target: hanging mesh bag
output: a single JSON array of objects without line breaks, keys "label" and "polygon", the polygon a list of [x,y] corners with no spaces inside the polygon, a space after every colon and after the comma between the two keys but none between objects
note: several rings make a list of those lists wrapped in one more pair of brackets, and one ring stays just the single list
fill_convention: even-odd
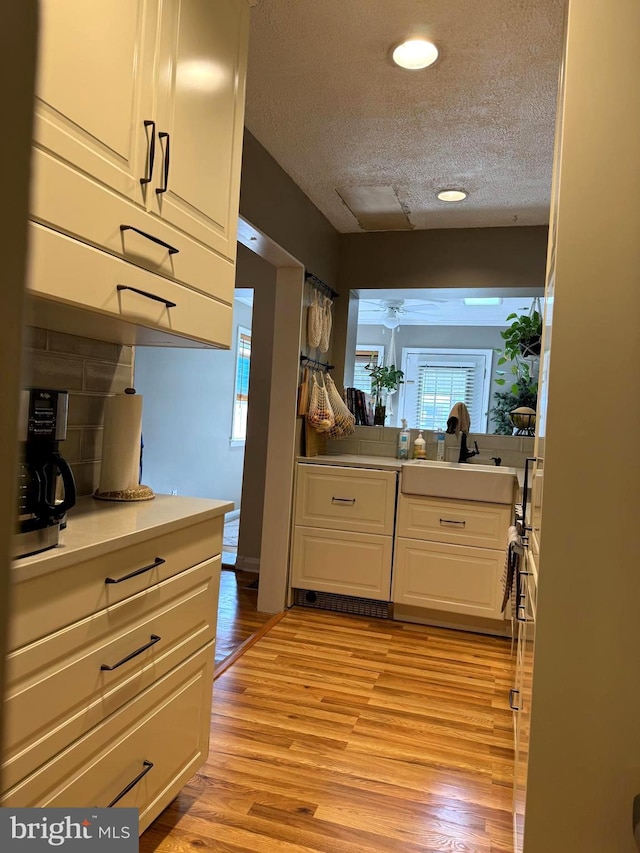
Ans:
[{"label": "hanging mesh bag", "polygon": [[321,335],[319,345],[319,349],[321,353],[326,353],[329,349],[332,324],[332,315],[331,311],[333,303],[331,299],[323,296],[321,309],[322,325]]},{"label": "hanging mesh bag", "polygon": [[329,399],[326,386],[318,383],[315,373],[313,374],[309,408],[307,416],[307,423],[316,431],[322,433],[326,433],[334,427],[335,423],[335,417]]},{"label": "hanging mesh bag", "polygon": [[351,413],[343,400],[339,394],[331,376],[328,373],[325,380],[329,401],[335,417],[335,425],[326,433],[329,438],[343,438],[353,434],[355,431],[355,416]]},{"label": "hanging mesh bag", "polygon": [[316,348],[320,345],[323,327],[323,311],[319,301],[319,294],[315,291],[312,303],[309,305],[307,313],[307,342],[309,347]]}]

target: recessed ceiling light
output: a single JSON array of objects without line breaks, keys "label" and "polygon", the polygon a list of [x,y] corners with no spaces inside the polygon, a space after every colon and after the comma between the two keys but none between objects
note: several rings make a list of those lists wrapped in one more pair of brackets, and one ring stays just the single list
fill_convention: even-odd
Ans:
[{"label": "recessed ceiling light", "polygon": [[424,39],[410,39],[400,44],[393,50],[392,57],[393,61],[398,65],[403,68],[411,70],[417,70],[425,68],[431,65],[437,60],[439,53],[438,48],[431,42]]},{"label": "recessed ceiling light", "polygon": [[464,304],[468,306],[485,306],[498,305],[502,304],[502,299],[497,297],[473,297],[471,298],[464,298]]},{"label": "recessed ceiling light", "polygon": [[437,197],[440,200],[446,202],[456,202],[464,200],[468,195],[465,191],[459,190],[450,189],[438,192]]}]

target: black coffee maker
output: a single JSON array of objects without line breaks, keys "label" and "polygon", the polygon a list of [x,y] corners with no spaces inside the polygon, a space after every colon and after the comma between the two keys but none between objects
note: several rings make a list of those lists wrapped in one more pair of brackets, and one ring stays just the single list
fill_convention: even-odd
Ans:
[{"label": "black coffee maker", "polygon": [[14,541],[14,557],[25,557],[56,546],[59,542],[60,530],[66,526],[66,512],[76,503],[76,491],[74,478],[71,469],[59,452],[59,442],[66,438],[68,399],[68,392],[43,389],[27,389],[22,392],[19,423],[20,457],[18,469],[18,526]]}]

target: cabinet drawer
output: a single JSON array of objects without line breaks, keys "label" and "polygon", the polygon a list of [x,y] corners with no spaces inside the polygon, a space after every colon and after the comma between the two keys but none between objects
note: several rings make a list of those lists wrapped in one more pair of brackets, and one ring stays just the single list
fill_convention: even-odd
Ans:
[{"label": "cabinet drawer", "polygon": [[[7,689],[5,701],[5,730],[3,782],[5,788],[14,784],[92,728],[202,646],[214,640],[221,558],[216,557],[163,582],[9,655],[7,662]],[[112,670],[103,670],[102,665],[111,666],[125,660]],[[128,660],[129,656],[139,648],[145,650]]]},{"label": "cabinet drawer", "polygon": [[[14,583],[12,589],[12,617],[10,627],[9,649],[13,650],[117,603],[156,584],[221,552],[223,518],[217,518],[152,537],[144,542],[114,550],[87,562],[82,562]],[[148,567],[148,570],[125,579],[127,575]],[[110,584],[108,578],[119,582]],[[51,605],[54,594],[56,605]]]},{"label": "cabinet drawer", "polygon": [[107,807],[145,767],[145,761],[154,765],[135,786],[117,802],[117,806],[138,808],[140,812],[140,832],[144,829],[170,801],[207,758],[213,670],[213,645],[208,645],[160,680],[70,747],[6,793],[1,805],[13,807]]},{"label": "cabinet drawer", "polygon": [[501,594],[500,586],[504,564],[504,553],[478,548],[466,547],[398,538],[394,560],[393,601],[397,603],[495,619],[500,618]]},{"label": "cabinet drawer", "polygon": [[[31,294],[89,310],[124,324],[157,330],[169,335],[189,338],[222,347],[230,347],[231,337],[232,309],[230,305],[215,300],[93,247],[35,223],[29,222],[30,260],[28,287]],[[118,286],[136,289],[157,298],[151,298],[129,289],[118,290]],[[122,342],[136,343],[137,337],[127,337],[124,332]]]},{"label": "cabinet drawer", "polygon": [[[105,188],[89,177],[42,150],[33,149],[33,192],[31,204],[32,219],[151,271],[232,305],[235,277],[234,264],[157,217],[147,212],[140,206]],[[169,255],[167,249],[132,231],[120,232],[121,224],[127,224],[158,238],[178,249],[177,253]]]},{"label": "cabinet drawer", "polygon": [[378,471],[303,464],[298,466],[295,523],[301,525],[347,531],[392,535],[397,476],[395,472]]},{"label": "cabinet drawer", "polygon": [[401,495],[399,501],[398,528],[397,532],[399,536],[430,541],[474,546],[478,547],[505,550],[507,545],[507,537],[511,516],[511,509],[507,506],[433,498]]},{"label": "cabinet drawer", "polygon": [[392,538],[384,536],[321,530],[314,528],[296,527],[294,531],[291,586],[295,588],[307,589],[386,601],[390,601],[390,592],[392,549]]}]

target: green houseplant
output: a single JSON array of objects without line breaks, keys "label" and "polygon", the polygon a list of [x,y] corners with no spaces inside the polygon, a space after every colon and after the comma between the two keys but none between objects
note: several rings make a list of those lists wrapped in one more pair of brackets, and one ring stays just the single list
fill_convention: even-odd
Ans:
[{"label": "green houseplant", "polygon": [[397,390],[400,384],[403,384],[403,380],[404,372],[393,365],[385,366],[369,365],[364,368],[370,373],[372,392],[375,398],[374,425],[384,425],[386,414],[386,407],[383,403],[383,392],[392,392]]},{"label": "green houseplant", "polygon": [[[513,321],[509,327],[500,333],[505,343],[502,350],[497,350],[500,356],[497,363],[499,368],[510,362],[511,383],[507,388],[496,393],[491,411],[497,433],[509,435],[513,433],[513,425],[509,414],[518,407],[527,407],[536,410],[538,383],[534,363],[541,350],[542,315],[535,307],[535,302],[531,312],[525,315],[510,314],[506,319]],[[508,381],[505,370],[498,369],[495,381],[497,385],[506,386]]]}]

